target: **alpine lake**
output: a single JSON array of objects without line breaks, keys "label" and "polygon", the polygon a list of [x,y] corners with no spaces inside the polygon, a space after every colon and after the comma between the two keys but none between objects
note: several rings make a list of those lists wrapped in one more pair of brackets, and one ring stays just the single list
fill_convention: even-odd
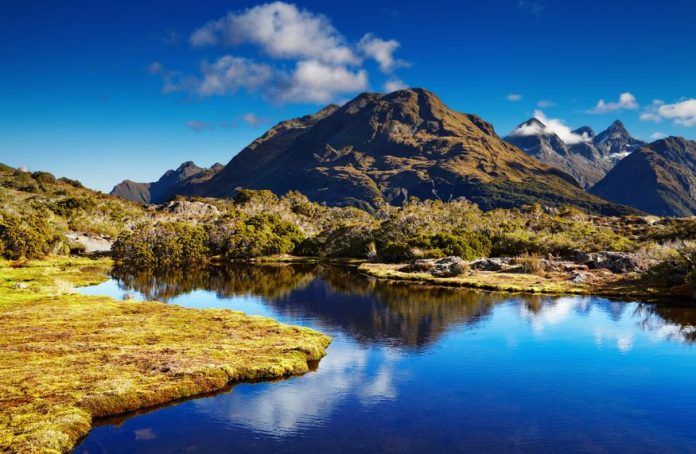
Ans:
[{"label": "alpine lake", "polygon": [[353,268],[328,265],[235,265],[158,273],[114,269],[108,282],[78,290],[86,294],[159,301],[194,308],[226,308],[315,329],[334,337],[327,354],[309,374],[280,381],[233,384],[222,392],[100,421],[76,449],[76,453],[233,452],[626,452],[696,452],[696,310],[695,306],[618,301],[595,297],[518,295],[382,281],[360,275]]}]

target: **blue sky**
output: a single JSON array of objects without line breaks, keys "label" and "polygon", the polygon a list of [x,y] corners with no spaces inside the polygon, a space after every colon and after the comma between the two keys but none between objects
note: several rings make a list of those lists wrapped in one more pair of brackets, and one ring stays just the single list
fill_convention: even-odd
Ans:
[{"label": "blue sky", "polygon": [[187,159],[202,165],[229,161],[235,153],[278,121],[316,111],[329,102],[342,102],[362,91],[379,91],[400,86],[427,87],[456,110],[477,114],[492,122],[501,136],[535,113],[575,128],[587,124],[600,131],[619,117],[632,133],[648,141],[658,133],[696,139],[696,48],[696,2],[685,1],[583,1],[519,0],[402,2],[380,1],[266,3],[245,1],[116,1],[60,0],[48,1],[4,0],[0,16],[0,102],[0,162],[79,179],[89,186],[106,191],[122,179],[150,181]]}]

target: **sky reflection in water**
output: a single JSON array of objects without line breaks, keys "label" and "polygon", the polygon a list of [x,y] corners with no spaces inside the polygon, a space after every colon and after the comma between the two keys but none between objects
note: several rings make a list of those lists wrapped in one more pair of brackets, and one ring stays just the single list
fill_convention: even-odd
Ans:
[{"label": "sky reflection in water", "polygon": [[280,382],[237,385],[229,392],[190,401],[102,425],[92,431],[76,452],[166,452],[184,450],[198,452],[299,451],[511,451],[540,452],[556,451],[687,452],[696,450],[696,365],[695,334],[696,310],[609,301],[602,298],[511,296],[461,290],[378,283],[341,268],[301,266],[238,266],[158,275],[115,271],[113,280],[82,291],[121,297],[127,293],[191,307],[225,307],[315,328],[335,337],[333,344],[315,372]]}]

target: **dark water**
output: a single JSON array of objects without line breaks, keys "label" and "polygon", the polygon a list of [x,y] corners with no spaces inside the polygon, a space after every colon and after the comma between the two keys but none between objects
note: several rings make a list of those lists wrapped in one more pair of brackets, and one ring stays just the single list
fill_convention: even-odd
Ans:
[{"label": "dark water", "polygon": [[452,452],[696,452],[696,318],[696,309],[608,301],[603,298],[510,296],[461,290],[378,283],[341,268],[301,266],[239,266],[231,268],[171,273],[161,276],[114,271],[114,280],[83,291],[120,297],[127,293],[196,308],[229,308],[315,328],[335,338],[315,373],[275,383],[240,384],[227,391],[121,419],[101,422],[76,450],[80,453],[187,452]]}]

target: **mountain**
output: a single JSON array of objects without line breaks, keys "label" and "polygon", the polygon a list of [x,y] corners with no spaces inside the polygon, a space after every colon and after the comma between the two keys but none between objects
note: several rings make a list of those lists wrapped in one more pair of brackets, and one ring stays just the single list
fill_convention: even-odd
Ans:
[{"label": "mountain", "polygon": [[549,205],[572,204],[595,212],[618,213],[628,210],[585,193],[568,174],[539,162],[499,138],[491,125],[476,116],[452,111],[430,92],[422,89],[408,89],[386,94],[364,93],[341,107],[329,106],[316,114],[280,123],[239,153],[218,173],[207,181],[188,188],[188,194],[221,197],[234,195],[238,188],[268,189],[280,195],[294,189],[303,192],[312,200],[332,205],[353,205],[367,208],[383,202],[398,204],[408,197],[448,200],[452,198],[465,197],[477,203],[484,209],[519,206],[536,202]]},{"label": "mountain", "polygon": [[209,168],[201,168],[191,161],[182,164],[175,170],[168,170],[157,182],[147,183],[140,183],[127,180],[120,183],[113,188],[110,194],[129,200],[141,203],[161,203],[165,202],[177,194],[189,192],[187,188],[191,186],[200,184],[210,179],[223,168],[222,164],[216,164]]},{"label": "mountain", "polygon": [[645,144],[643,141],[633,138],[626,129],[621,121],[616,120],[610,127],[596,136],[593,141],[594,145],[600,152],[603,157],[618,161]]},{"label": "mountain", "polygon": [[504,140],[543,162],[564,171],[574,177],[583,188],[590,188],[605,176],[608,171],[621,159],[645,143],[630,136],[622,123],[617,120],[606,130],[596,135],[590,127],[584,126],[574,130],[567,136],[565,141],[538,119],[532,118],[516,127]]},{"label": "mountain", "polygon": [[688,216],[696,214],[696,142],[677,137],[669,137],[644,146],[623,159],[599,182],[589,192],[615,202],[627,205],[652,214],[670,216]]}]

